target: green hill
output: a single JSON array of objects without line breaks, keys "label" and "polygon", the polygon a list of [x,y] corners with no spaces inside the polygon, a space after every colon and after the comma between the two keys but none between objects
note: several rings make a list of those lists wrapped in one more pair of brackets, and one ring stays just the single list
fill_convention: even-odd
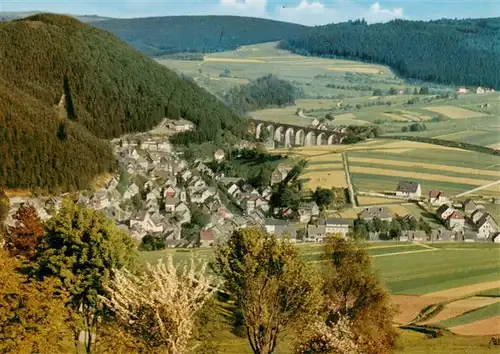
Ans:
[{"label": "green hill", "polygon": [[83,187],[97,174],[109,170],[114,164],[110,148],[105,139],[116,137],[128,132],[148,130],[167,116],[171,118],[185,118],[197,124],[197,130],[180,136],[179,141],[197,143],[221,139],[220,131],[224,130],[229,135],[241,136],[246,128],[242,120],[210,94],[191,81],[183,78],[134,50],[111,34],[65,16],[42,14],[20,20],[0,23],[0,175],[0,186],[29,188],[33,187],[70,189]]},{"label": "green hill", "polygon": [[161,17],[126,19],[113,19],[92,23],[96,27],[107,30],[115,34],[138,50],[152,56],[182,52],[210,52],[234,49],[240,46],[258,43],[275,41],[293,37],[304,33],[309,27],[296,24],[258,18],[231,16],[170,16]]},{"label": "green hill", "polygon": [[280,44],[280,48],[290,50],[298,54],[331,57],[339,57],[378,63],[389,65],[397,72],[405,77],[456,85],[480,85],[500,89],[500,25],[500,18],[479,19],[422,21],[395,20],[387,23],[367,25],[363,20],[316,27],[304,34],[284,41]]}]

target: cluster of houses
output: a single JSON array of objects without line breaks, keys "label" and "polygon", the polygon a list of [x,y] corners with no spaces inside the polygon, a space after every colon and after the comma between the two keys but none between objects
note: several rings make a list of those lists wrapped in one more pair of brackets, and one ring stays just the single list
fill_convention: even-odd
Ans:
[{"label": "cluster of houses", "polygon": [[[482,94],[486,93],[495,92],[495,89],[491,88],[476,87],[475,92],[477,94]],[[457,89],[457,93],[460,94],[466,94],[470,92],[469,88],[465,87],[458,87]]]},{"label": "cluster of houses", "polygon": [[459,240],[472,242],[477,241],[487,241],[500,242],[500,238],[499,227],[494,218],[489,213],[484,210],[484,206],[478,204],[469,198],[463,204],[463,208],[457,208],[453,205],[443,204],[437,209],[436,214],[439,219],[444,223],[450,231],[459,232],[458,236]]}]

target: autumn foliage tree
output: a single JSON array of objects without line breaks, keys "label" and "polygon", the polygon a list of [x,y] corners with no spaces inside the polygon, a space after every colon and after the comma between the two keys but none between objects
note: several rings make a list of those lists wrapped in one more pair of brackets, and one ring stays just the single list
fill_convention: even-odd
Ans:
[{"label": "autumn foliage tree", "polygon": [[73,345],[71,327],[72,318],[71,314],[65,306],[65,294],[60,292],[57,287],[57,283],[53,279],[43,282],[31,282],[16,270],[20,265],[20,260],[10,257],[5,251],[0,249],[0,353],[37,353],[41,354],[64,353],[70,353]]},{"label": "autumn foliage tree", "polygon": [[256,229],[245,229],[234,232],[226,243],[216,250],[216,261],[215,268],[218,273],[225,281],[225,288],[235,297],[237,309],[241,312],[248,340],[253,353],[258,354],[274,353],[278,340],[278,336],[285,328],[292,329],[294,324],[302,326],[315,316],[320,303],[318,286],[322,282],[300,257],[298,249],[286,239],[279,239],[274,235],[268,234]]},{"label": "autumn foliage tree", "polygon": [[388,293],[382,286],[372,268],[368,253],[355,241],[336,237],[332,237],[325,246],[324,263],[323,301],[324,321],[327,326],[334,328],[344,319],[349,320],[352,334],[362,353],[387,353],[394,346],[397,336],[392,324],[392,319],[395,312],[390,302]]},{"label": "autumn foliage tree", "polygon": [[37,213],[36,209],[32,205],[25,203],[19,208],[14,217],[18,224],[17,226],[9,228],[5,238],[5,247],[11,256],[20,256],[29,259],[33,258],[36,253],[36,248],[39,244],[44,234],[44,226]]}]

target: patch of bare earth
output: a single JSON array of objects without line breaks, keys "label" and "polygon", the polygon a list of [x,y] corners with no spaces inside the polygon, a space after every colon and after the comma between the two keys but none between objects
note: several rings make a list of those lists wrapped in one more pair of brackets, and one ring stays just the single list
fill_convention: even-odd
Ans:
[{"label": "patch of bare earth", "polygon": [[391,300],[393,304],[399,307],[399,312],[394,318],[394,322],[400,324],[406,324],[410,322],[426,307],[433,304],[437,304],[443,301],[444,299],[427,297],[406,295],[391,295]]},{"label": "patch of bare earth", "polygon": [[486,319],[450,328],[451,331],[457,334],[462,335],[496,335],[500,334],[500,316],[495,316]]},{"label": "patch of bare earth", "polygon": [[498,281],[493,281],[475,284],[461,287],[455,288],[429,293],[422,295],[422,297],[439,298],[443,298],[447,299],[458,298],[463,297],[467,295],[472,294],[491,289],[500,287],[500,280],[496,280]]},{"label": "patch of bare earth", "polygon": [[458,316],[466,312],[485,306],[495,303],[500,301],[500,298],[476,297],[469,298],[453,302],[446,305],[442,311],[441,311],[435,316],[426,321],[418,322],[422,324],[426,324],[437,323]]}]

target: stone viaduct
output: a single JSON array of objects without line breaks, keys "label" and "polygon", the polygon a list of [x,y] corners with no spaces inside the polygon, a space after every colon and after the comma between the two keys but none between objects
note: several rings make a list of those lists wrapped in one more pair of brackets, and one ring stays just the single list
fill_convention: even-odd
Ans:
[{"label": "stone viaduct", "polygon": [[268,121],[264,121],[252,119],[255,128],[254,132],[257,139],[260,137],[262,129],[267,129],[270,138],[272,138],[273,146],[275,141],[282,144],[286,147],[299,146],[330,145],[341,143],[343,139],[346,135],[345,131],[346,127],[340,126],[328,130],[320,129],[313,127],[307,127]]}]

